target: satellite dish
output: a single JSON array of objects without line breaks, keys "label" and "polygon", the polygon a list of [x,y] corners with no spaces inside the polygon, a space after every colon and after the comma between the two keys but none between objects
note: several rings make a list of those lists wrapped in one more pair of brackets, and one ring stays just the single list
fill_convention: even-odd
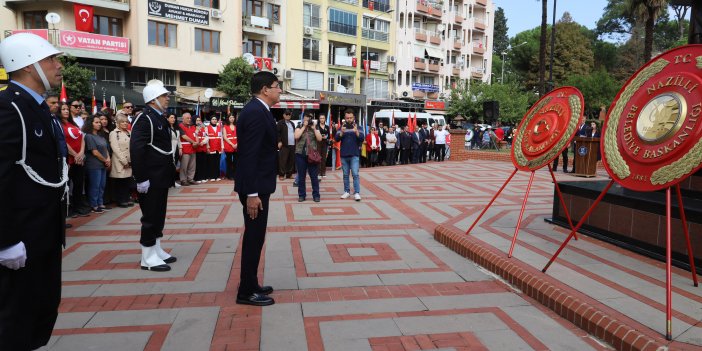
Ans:
[{"label": "satellite dish", "polygon": [[244,53],[242,56],[245,61],[250,64],[254,64],[255,60],[255,56],[250,53]]},{"label": "satellite dish", "polygon": [[61,18],[60,15],[54,12],[50,12],[45,16],[45,20],[49,23],[52,24],[56,24],[60,22]]},{"label": "satellite dish", "polygon": [[213,89],[209,88],[207,88],[204,93],[205,98],[208,99],[212,97],[214,92]]}]

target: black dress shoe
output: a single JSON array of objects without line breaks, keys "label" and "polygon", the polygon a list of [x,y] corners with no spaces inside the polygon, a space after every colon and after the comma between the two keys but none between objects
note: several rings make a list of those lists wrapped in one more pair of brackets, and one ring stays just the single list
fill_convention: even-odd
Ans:
[{"label": "black dress shoe", "polygon": [[320,202],[320,197],[315,197],[313,198],[314,202]]},{"label": "black dress shoe", "polygon": [[300,197],[302,196],[298,197],[298,202],[304,202],[306,200],[305,197]]},{"label": "black dress shoe", "polygon": [[142,271],[143,270],[147,270],[151,271],[160,272],[170,271],[171,269],[171,267],[169,265],[165,264],[164,265],[152,266],[153,267],[141,266]]},{"label": "black dress shoe", "polygon": [[236,303],[241,304],[257,306],[264,306],[273,305],[275,302],[273,298],[263,295],[256,293],[254,293],[248,296],[241,296],[237,295]]},{"label": "black dress shoe", "polygon": [[177,258],[173,256],[172,256],[168,258],[163,261],[167,264],[170,264],[176,262],[177,260]]},{"label": "black dress shoe", "polygon": [[262,286],[261,288],[260,286],[256,293],[262,295],[267,295],[271,294],[274,290],[272,286]]}]

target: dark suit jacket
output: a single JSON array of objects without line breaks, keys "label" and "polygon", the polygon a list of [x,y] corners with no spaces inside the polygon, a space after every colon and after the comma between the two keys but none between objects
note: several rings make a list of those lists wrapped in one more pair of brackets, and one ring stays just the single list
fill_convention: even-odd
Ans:
[{"label": "dark suit jacket", "polygon": [[253,193],[270,194],[275,193],[278,158],[277,144],[278,138],[275,120],[271,112],[255,97],[244,106],[237,121],[238,152],[237,169],[235,176],[235,190],[241,198]]},{"label": "dark suit jacket", "polygon": [[[281,119],[283,120],[278,121],[276,125],[277,135],[277,142],[282,142],[283,147],[284,146],[294,146],[294,144],[290,145],[288,145],[288,128],[287,128],[285,119]],[[292,121],[288,121],[287,124],[291,125],[295,130],[295,126]]]},{"label": "dark suit jacket", "polygon": [[399,137],[400,147],[402,149],[410,149],[412,145],[412,136],[407,132],[402,132]]},{"label": "dark suit jacket", "polygon": [[409,134],[411,134],[411,149],[414,150],[419,148],[420,140],[419,133],[415,132]]},{"label": "dark suit jacket", "polygon": [[151,142],[151,125],[149,119],[153,124],[153,145],[166,152],[172,150],[171,137],[172,130],[165,114],[161,115],[152,108],[148,106],[143,110],[143,114],[138,117],[132,127],[130,143],[130,153],[133,175],[137,183],[139,183],[149,180],[151,187],[168,188],[173,185],[173,174],[175,174],[175,169],[174,160],[172,155],[165,155],[159,152],[147,144]]},{"label": "dark suit jacket", "polygon": [[66,143],[61,132],[59,136],[52,125],[52,118],[47,108],[43,109],[29,93],[12,82],[5,91],[0,92],[0,159],[0,224],[0,250],[23,241],[27,249],[29,257],[39,251],[61,245],[65,237],[65,218],[62,214],[62,199],[64,187],[54,188],[39,184],[31,180],[22,167],[14,162],[21,160],[22,144],[22,130],[19,114],[11,103],[15,103],[22,113],[26,129],[26,163],[44,179],[51,183],[59,183],[63,166],[60,142]]}]

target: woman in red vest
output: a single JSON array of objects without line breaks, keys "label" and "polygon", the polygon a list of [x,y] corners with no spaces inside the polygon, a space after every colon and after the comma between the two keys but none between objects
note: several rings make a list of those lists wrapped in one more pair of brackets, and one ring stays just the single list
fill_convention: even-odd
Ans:
[{"label": "woman in red vest", "polygon": [[222,137],[225,155],[226,165],[226,178],[230,180],[234,179],[236,159],[237,144],[236,125],[236,118],[233,114],[228,117],[228,124],[222,128]]},{"label": "woman in red vest", "polygon": [[206,128],[206,132],[209,141],[207,146],[208,158],[208,177],[210,181],[217,181],[221,180],[220,173],[220,163],[222,148],[223,148],[221,134],[221,126],[216,116],[212,116],[210,123]]},{"label": "woman in red vest", "polygon": [[196,183],[202,183],[208,181],[209,174],[207,166],[208,164],[208,154],[207,150],[209,142],[207,136],[207,132],[201,118],[197,116],[196,121],[196,129],[195,134],[198,144],[195,148],[196,156],[196,166],[195,179]]}]

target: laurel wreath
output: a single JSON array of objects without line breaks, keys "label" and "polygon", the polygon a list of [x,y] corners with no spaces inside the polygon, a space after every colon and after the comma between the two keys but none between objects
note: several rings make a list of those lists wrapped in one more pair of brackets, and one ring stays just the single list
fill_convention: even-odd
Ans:
[{"label": "laurel wreath", "polygon": [[534,159],[530,160],[525,156],[521,148],[526,127],[529,125],[535,114],[539,111],[552,100],[551,96],[546,97],[537,104],[525,118],[519,131],[515,139],[514,154],[516,162],[520,166],[535,169],[541,167],[562,151],[563,147],[568,143],[570,138],[565,136],[570,136],[575,132],[582,109],[582,105],[580,99],[577,95],[570,95],[568,100],[571,112],[569,122],[563,135],[549,150],[549,151]]},{"label": "laurel wreath", "polygon": [[639,72],[623,90],[621,94],[615,103],[604,130],[603,129],[604,139],[604,146],[605,160],[614,174],[620,179],[624,179],[631,175],[630,168],[623,158],[619,150],[617,140],[618,135],[617,131],[624,108],[638,89],[652,77],[662,71],[670,62],[664,59],[659,59]]}]

